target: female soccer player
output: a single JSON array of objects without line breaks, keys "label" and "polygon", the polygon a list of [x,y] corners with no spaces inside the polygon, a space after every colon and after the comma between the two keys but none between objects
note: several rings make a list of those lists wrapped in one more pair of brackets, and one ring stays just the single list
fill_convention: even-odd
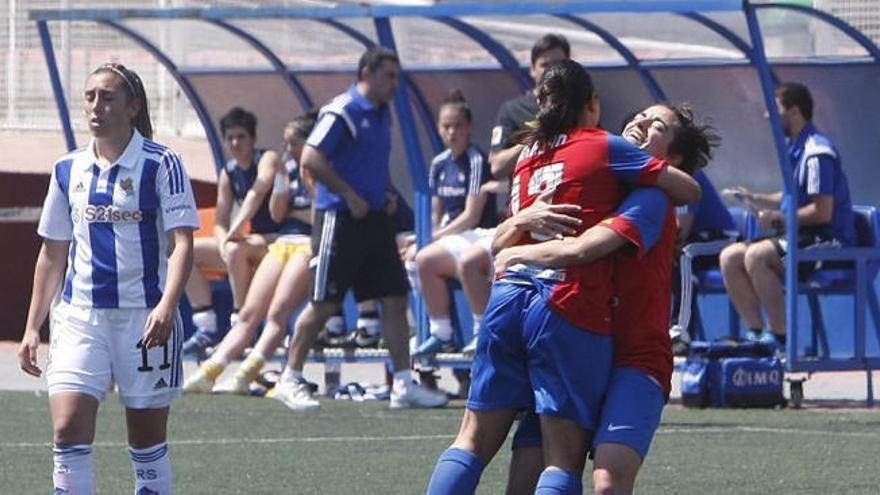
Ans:
[{"label": "female soccer player", "polygon": [[[40,328],[51,310],[50,357],[46,372],[54,434],[54,493],[93,493],[92,446],[98,405],[114,381],[125,409],[136,493],[172,493],[172,474],[166,441],[166,428],[171,400],[180,393],[182,327],[177,308],[192,262],[192,231],[199,225],[190,183],[177,153],[153,141],[146,94],[139,75],[119,64],[104,64],[88,77],[84,93],[84,109],[92,138],[87,146],[66,154],[55,163],[38,228],[44,241],[36,264],[31,304],[19,353],[20,367],[32,376],[42,375],[36,359]],[[61,292],[55,305],[52,300],[61,285]]]},{"label": "female soccer player", "polygon": [[[306,140],[315,123],[316,115],[304,115],[286,125],[283,136],[285,148],[283,159],[285,170],[277,172],[269,204],[270,212],[274,221],[281,224],[280,237],[268,247],[269,254],[262,259],[255,274],[237,322],[224,338],[214,353],[184,385],[185,393],[204,393],[213,392],[248,394],[250,384],[256,377],[267,359],[272,356],[285,335],[288,320],[295,309],[305,301],[310,280],[308,262],[311,256],[310,242],[311,226],[311,193],[313,186],[311,179],[300,167],[298,162]],[[268,319],[261,335],[254,348],[233,376],[215,386],[214,383],[230,361],[239,357],[250,342],[260,323],[268,314]]]},{"label": "female soccer player", "polygon": [[[539,479],[536,493],[580,493],[589,433],[597,427],[600,402],[611,372],[612,356],[610,329],[613,290],[611,260],[601,259],[590,264],[557,269],[522,264],[508,268],[493,287],[480,334],[472,372],[472,387],[459,433],[451,448],[441,455],[428,488],[428,493],[473,493],[481,473],[501,445],[517,412],[534,407],[540,418],[546,466]],[[624,185],[655,185],[669,192],[679,203],[699,199],[699,189],[696,182],[620,138],[598,128],[600,108],[590,77],[579,63],[563,60],[547,68],[538,84],[538,126],[524,137],[524,149],[517,164],[511,190],[511,210],[514,214],[541,199],[546,202],[576,205],[576,232],[586,230],[613,212],[623,197]],[[500,225],[494,242],[499,246],[530,244],[552,238],[524,230],[513,220]]]},{"label": "female soccer player", "polygon": [[416,253],[413,244],[405,255],[409,270],[414,258],[420,289],[427,304],[430,326],[430,335],[412,355],[417,357],[435,353],[451,343],[453,331],[450,315],[450,303],[447,280],[458,277],[458,262],[462,254],[472,246],[482,244],[489,250],[497,221],[494,194],[485,193],[483,186],[491,180],[491,173],[484,153],[471,143],[472,113],[461,92],[455,89],[447,98],[439,109],[438,130],[447,148],[432,160],[429,179],[432,196],[433,242]]}]

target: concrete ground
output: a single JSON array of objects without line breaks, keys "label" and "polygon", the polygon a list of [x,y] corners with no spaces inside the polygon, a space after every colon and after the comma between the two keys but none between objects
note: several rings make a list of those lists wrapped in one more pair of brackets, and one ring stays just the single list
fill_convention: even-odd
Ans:
[{"label": "concrete ground", "polygon": [[[803,386],[806,407],[864,407],[867,390],[867,374],[861,370],[853,372],[832,372],[812,374]],[[34,378],[24,374],[19,368],[17,354],[17,342],[0,342],[0,390],[23,390],[46,391],[46,378]],[[385,369],[380,363],[346,363],[341,366],[340,383],[355,381],[376,384],[385,382]],[[307,379],[318,383],[324,391],[324,365],[320,363],[308,363],[304,371]],[[458,385],[449,369],[444,369],[440,372],[439,387],[452,392],[457,390]],[[671,398],[673,403],[680,399],[680,374],[676,372],[673,377],[673,387]],[[874,393],[880,395],[880,371],[873,371]],[[45,365],[48,346],[42,345],[39,352],[39,362],[41,366]],[[195,361],[184,361],[185,375],[197,369]],[[788,374],[787,378],[802,378],[807,375],[801,373]],[[266,369],[281,369],[280,363],[270,363]],[[786,397],[789,392],[786,386]]]}]

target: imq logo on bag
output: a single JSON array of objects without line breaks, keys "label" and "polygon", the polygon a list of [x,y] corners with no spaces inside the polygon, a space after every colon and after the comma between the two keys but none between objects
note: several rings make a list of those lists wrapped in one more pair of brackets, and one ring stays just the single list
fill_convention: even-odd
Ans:
[{"label": "imq logo on bag", "polygon": [[742,387],[766,385],[781,385],[782,375],[779,370],[760,370],[762,371],[749,370],[743,367],[739,367],[732,373],[732,380],[735,387]]}]

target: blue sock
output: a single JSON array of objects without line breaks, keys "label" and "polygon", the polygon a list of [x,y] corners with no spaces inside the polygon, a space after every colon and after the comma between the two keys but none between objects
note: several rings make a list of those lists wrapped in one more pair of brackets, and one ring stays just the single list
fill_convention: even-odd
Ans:
[{"label": "blue sock", "polygon": [[563,470],[556,469],[550,470],[545,469],[539,478],[535,492],[536,495],[555,495],[582,494],[582,481],[580,476],[575,473]]},{"label": "blue sock", "polygon": [[478,484],[484,466],[481,460],[472,452],[456,448],[448,448],[439,458],[427,489],[427,495],[441,495],[450,494],[454,495],[474,493]]}]

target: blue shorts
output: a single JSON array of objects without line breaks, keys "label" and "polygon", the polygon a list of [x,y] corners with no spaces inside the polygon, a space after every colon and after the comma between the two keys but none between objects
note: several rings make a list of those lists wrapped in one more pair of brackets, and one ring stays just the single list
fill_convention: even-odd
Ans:
[{"label": "blue shorts", "polygon": [[643,371],[634,368],[622,367],[613,370],[604,404],[602,408],[600,424],[595,434],[593,447],[606,443],[618,443],[631,447],[641,455],[643,460],[646,456],[655,433],[660,423],[662,411],[666,401],[665,393],[661,386]]},{"label": "blue shorts", "polygon": [[470,395],[466,406],[473,411],[511,409],[534,411],[540,415],[551,415],[573,420],[586,430],[594,430],[597,424],[601,402],[610,377],[613,350],[611,337],[579,329],[554,312],[545,301],[553,287],[502,281],[493,284],[487,308],[482,321],[472,372]]}]

